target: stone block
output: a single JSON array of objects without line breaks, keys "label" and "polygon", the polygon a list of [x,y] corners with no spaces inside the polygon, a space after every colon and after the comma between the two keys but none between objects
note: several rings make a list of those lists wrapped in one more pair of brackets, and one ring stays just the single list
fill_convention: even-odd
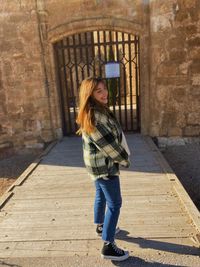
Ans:
[{"label": "stone block", "polygon": [[185,34],[189,36],[192,35],[196,34],[198,31],[197,25],[195,24],[188,24],[190,25],[185,25],[184,28]]},{"label": "stone block", "polygon": [[176,113],[177,115],[176,125],[174,126],[181,128],[185,127],[186,125],[186,118],[185,111],[180,111],[182,112],[178,112]]},{"label": "stone block", "polygon": [[179,72],[184,75],[187,75],[188,74],[188,70],[191,63],[191,61],[187,61],[189,62],[185,62],[181,64],[179,64]]},{"label": "stone block", "polygon": [[189,47],[189,49],[194,49],[195,47],[199,47],[200,45],[200,37],[198,36],[196,36],[192,38],[187,41],[187,43]]},{"label": "stone block", "polygon": [[189,19],[189,15],[187,11],[185,9],[181,9],[183,10],[180,10],[177,12],[174,20],[179,22],[183,23]]},{"label": "stone block", "polygon": [[184,138],[180,137],[158,137],[157,140],[158,140],[158,144],[159,148],[164,148],[168,146],[181,145],[185,145],[185,141]]},{"label": "stone block", "polygon": [[170,127],[168,130],[168,135],[171,136],[182,136],[182,129],[177,127]]},{"label": "stone block", "polygon": [[187,119],[187,124],[192,125],[200,125],[200,110],[199,113],[195,112],[192,112],[188,114]]},{"label": "stone block", "polygon": [[51,129],[51,123],[49,119],[48,120],[44,119],[41,121],[41,125],[42,129]]},{"label": "stone block", "polygon": [[182,86],[186,86],[187,84],[189,87],[190,82],[187,75],[177,75],[173,77],[169,77],[168,80],[168,84],[174,85],[178,87]]},{"label": "stone block", "polygon": [[186,52],[182,50],[172,49],[169,53],[169,60],[178,62],[182,62],[185,61],[186,56]]},{"label": "stone block", "polygon": [[159,132],[158,136],[168,136],[168,127],[165,127],[161,125],[159,125]]},{"label": "stone block", "polygon": [[24,144],[26,148],[39,149],[45,148],[44,147],[44,143],[39,143],[37,139],[32,139],[34,140],[25,141]]},{"label": "stone block", "polygon": [[157,32],[169,30],[170,27],[171,29],[171,22],[173,19],[173,15],[172,13],[168,13],[164,15],[160,15],[154,16],[151,18],[151,26],[152,32]]},{"label": "stone block", "polygon": [[189,49],[188,52],[188,58],[191,60],[200,60],[200,47],[195,47],[195,49]]},{"label": "stone block", "polygon": [[23,127],[24,131],[28,131],[27,132],[36,130],[36,120],[30,118],[30,119],[23,120]]},{"label": "stone block", "polygon": [[188,126],[183,129],[183,135],[186,136],[199,136],[200,134],[200,127],[199,125],[197,126]]},{"label": "stone block", "polygon": [[184,7],[188,9],[192,8],[196,6],[196,2],[198,1],[194,0],[184,0],[182,1],[184,6]]},{"label": "stone block", "polygon": [[192,85],[196,86],[200,86],[200,72],[199,74],[193,75],[192,78]]},{"label": "stone block", "polygon": [[194,22],[198,21],[200,17],[199,16],[199,10],[197,7],[196,9],[194,5],[192,8],[188,9],[188,12],[190,17],[193,22]]},{"label": "stone block", "polygon": [[54,130],[55,135],[57,139],[62,139],[63,137],[63,133],[62,128],[58,128]]},{"label": "stone block", "polygon": [[4,77],[2,75],[2,80],[3,78],[5,79],[12,75],[12,66],[10,61],[4,59],[3,62],[3,69]]},{"label": "stone block", "polygon": [[186,88],[182,87],[177,87],[173,88],[172,94],[172,98],[178,102],[183,102],[185,100],[186,94]]},{"label": "stone block", "polygon": [[174,37],[173,34],[171,38],[170,35],[167,43],[167,47],[169,51],[172,49],[176,48],[177,49],[182,49],[185,45],[185,40],[182,35],[181,37],[178,36]]},{"label": "stone block", "polygon": [[189,69],[192,74],[200,74],[200,60],[196,59],[194,60],[193,61],[190,66]]},{"label": "stone block", "polygon": [[170,87],[162,85],[159,85],[158,87],[157,85],[157,89],[156,93],[157,99],[158,101],[163,103],[163,102],[167,101],[169,95]]},{"label": "stone block", "polygon": [[50,128],[49,130],[42,130],[41,134],[40,135],[41,139],[45,142],[49,142],[55,139],[55,137],[54,137],[52,132]]},{"label": "stone block", "polygon": [[[21,98],[18,103],[16,103],[13,101],[7,101],[7,112],[10,116],[14,116],[14,118],[16,114],[18,118],[20,118],[20,114],[22,111],[23,98]],[[16,100],[17,94],[13,94],[12,96],[11,94],[9,99],[11,100],[13,96],[14,100],[15,98]],[[20,94],[19,95],[20,97]]]},{"label": "stone block", "polygon": [[194,103],[195,101],[194,106],[195,104],[196,103],[197,108],[199,106],[198,103],[200,100],[200,86],[199,85],[197,86],[193,86],[195,85],[191,86],[190,91],[190,93],[193,99],[195,97],[194,101],[193,101]]},{"label": "stone block", "polygon": [[13,145],[12,142],[3,142],[5,143],[0,143],[0,149],[10,148],[14,146]]},{"label": "stone block", "polygon": [[[160,64],[157,69],[157,76],[160,77],[165,77],[174,76],[178,74],[178,68],[177,64],[176,64],[172,62],[164,62]],[[168,79],[169,81],[169,78]]]}]

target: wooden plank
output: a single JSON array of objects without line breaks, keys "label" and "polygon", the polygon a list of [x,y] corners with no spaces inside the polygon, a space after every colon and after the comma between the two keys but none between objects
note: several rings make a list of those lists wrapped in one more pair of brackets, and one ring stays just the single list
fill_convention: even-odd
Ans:
[{"label": "wooden plank", "polygon": [[[33,227],[21,230],[21,229],[16,230],[12,229],[9,231],[5,231],[4,233],[0,233],[0,238],[2,242],[15,241],[13,242],[19,241],[48,240],[71,240],[78,239],[76,240],[89,239],[95,239],[96,235],[94,229],[91,228],[88,223],[88,228],[80,230],[81,225],[77,226],[70,226],[70,230],[68,227],[56,227],[52,228],[42,227],[35,228]],[[188,237],[194,235],[192,227],[185,228],[187,227],[182,228],[178,227],[160,228],[159,227],[150,225],[150,227],[137,226],[133,224],[124,224],[126,225],[121,224],[122,229],[126,229],[126,231],[130,233],[131,236],[138,237],[148,238],[171,237]]]},{"label": "wooden plank", "polygon": [[[23,192],[22,190],[15,190],[15,194],[17,194],[16,198],[20,199],[21,198],[32,199],[41,198],[39,199],[45,198],[47,199],[56,198],[56,196],[59,196],[59,198],[71,198],[73,199],[78,198],[82,199],[90,197],[94,195],[94,193],[92,190],[85,192],[71,192],[69,193],[65,191],[61,191],[58,189],[56,190],[43,190],[45,191],[40,190],[39,192],[31,191],[31,190]],[[141,188],[137,190],[137,188],[133,188],[135,189],[123,190],[123,197],[128,196],[148,196],[155,195],[159,196],[164,195],[168,195],[170,191],[170,189],[167,193],[164,189],[159,191],[158,192],[159,188],[156,188],[152,189],[146,188],[142,190]]]},{"label": "wooden plank", "polygon": [[[0,257],[3,258],[10,257],[8,258],[19,257],[44,257],[48,256],[52,258],[53,256],[58,257],[58,256],[62,257],[78,255],[81,256],[81,255],[94,256],[98,254],[101,247],[101,242],[98,238],[93,240],[80,240],[46,241],[42,241],[12,242],[4,242],[0,243]],[[191,255],[198,255],[199,251],[191,239],[192,238],[166,238],[148,239],[138,238],[124,237],[124,240],[116,240],[120,247],[124,247],[135,255],[147,255],[151,250],[157,253],[161,250],[168,252],[177,250],[181,252],[181,254],[187,254],[189,249]]]},{"label": "wooden plank", "polygon": [[[91,207],[93,206],[89,205],[87,206],[83,205],[82,206],[82,202],[81,198],[77,204],[77,201],[74,202],[72,200],[70,205],[70,203],[58,203],[60,202],[54,203],[41,203],[41,205],[38,201],[37,203],[33,202],[30,206],[28,202],[27,205],[18,205],[13,203],[8,207],[3,210],[9,211],[9,207],[14,209],[13,213],[14,212],[30,212],[30,210],[33,212],[37,211],[44,212],[42,211],[47,212],[55,210],[56,211],[64,209],[66,212],[72,210],[80,209],[81,206],[81,211],[88,211],[88,206]],[[163,209],[166,211],[182,211],[181,206],[177,205],[171,205],[171,203],[163,203],[162,205],[153,203],[137,203],[137,205],[132,204],[131,206],[130,204],[130,210],[132,210],[137,211],[141,209],[144,212],[148,212],[149,208],[150,209],[154,211],[158,211]]]},{"label": "wooden plank", "polygon": [[6,192],[1,196],[0,201],[0,212],[1,210],[4,206],[9,200],[13,195],[13,192]]},{"label": "wooden plank", "polygon": [[[21,212],[9,211],[2,211],[1,214],[1,220],[5,222],[9,221],[11,222],[20,221],[23,217],[23,222],[25,222],[29,220],[40,220],[51,220],[54,218],[68,218],[68,216],[73,216],[73,213],[75,217],[79,216],[81,218],[85,217],[83,212],[77,209],[75,211],[57,210],[46,212],[37,211],[35,212],[29,212],[23,213],[23,211]],[[174,211],[154,210],[148,212],[141,210],[135,210],[134,207],[131,211],[131,215],[129,216],[128,217],[129,209],[127,208],[122,208],[121,210],[121,214],[120,219],[124,217],[125,218],[139,219],[139,220],[143,219],[144,220],[151,220],[151,218],[159,219],[163,219],[164,215],[166,215],[166,219],[171,218],[186,218],[190,219],[190,218],[185,212],[181,210],[178,212]],[[89,206],[87,212],[88,216],[94,217],[93,216],[92,206]]]},{"label": "wooden plank", "polygon": [[[33,185],[32,187],[28,185],[25,186],[24,185],[22,191],[21,188],[15,188],[14,193],[21,192],[24,196],[28,193],[32,194],[43,194],[48,193],[46,194],[53,193],[63,193],[67,194],[68,198],[70,196],[74,197],[78,196],[78,192],[81,195],[85,195],[89,196],[89,194],[91,194],[96,193],[95,192],[94,188],[86,185],[82,185],[82,187],[80,191],[79,188],[65,184],[61,186],[57,184],[53,185],[49,184],[50,185],[44,186],[42,185],[38,186]],[[164,188],[160,188],[160,185],[155,184],[155,185],[150,184],[145,187],[137,184],[138,185],[134,185],[131,187],[122,187],[121,189],[123,193],[122,195],[131,194],[133,194],[139,192],[141,193],[144,192],[143,195],[147,193],[147,192],[151,193],[155,192],[162,195],[162,194],[173,193],[171,186],[164,185],[166,186]]]},{"label": "wooden plank", "polygon": [[[24,218],[21,220],[19,216],[16,216],[8,219],[1,223],[0,232],[1,230],[4,234],[7,229],[13,230],[13,228],[22,229],[42,227],[52,228],[52,231],[56,227],[67,227],[67,226],[71,228],[71,226],[76,225],[80,226],[80,223],[75,223],[76,217],[80,218],[82,227],[88,227],[89,225],[93,226],[91,223],[91,218],[93,218],[93,214],[87,214],[87,216],[78,214],[71,213],[67,213],[67,218],[66,214],[62,213],[59,217],[58,214],[48,218],[43,216],[35,217],[37,216],[24,217],[26,216],[20,216]],[[183,215],[166,217],[164,221],[162,216],[153,216],[155,217],[149,216],[145,217],[144,214],[140,214],[140,216],[136,216],[131,214],[131,216],[126,216],[126,221],[122,224],[131,224],[135,226],[142,226],[146,227],[155,226],[162,228],[163,227],[178,227],[182,228],[186,227],[191,226],[191,221],[189,221],[188,217]],[[125,212],[120,218],[119,225],[121,225],[121,220],[125,214]]]},{"label": "wooden plank", "polygon": [[[57,175],[57,173],[51,172],[48,176],[45,172],[45,175],[31,175],[28,180],[27,183],[46,183],[48,180],[48,183],[54,183],[59,181],[59,183],[61,182],[65,183],[70,182],[73,184],[77,182],[79,182],[86,183],[90,185],[94,183],[91,179],[87,179],[90,177],[86,174],[84,176],[80,175],[77,176],[73,173],[65,173]],[[129,184],[143,182],[164,183],[162,182],[170,184],[168,177],[166,175],[162,176],[154,176],[154,175],[147,177],[149,176],[142,176],[131,174],[124,176],[121,175],[120,178],[121,183],[125,184]]]},{"label": "wooden plank", "polygon": [[[42,210],[40,209],[45,208],[51,207],[56,209],[55,210],[60,207],[65,207],[69,209],[67,210],[73,209],[76,207],[80,208],[80,204],[82,204],[82,199],[80,198],[76,198],[73,200],[66,197],[67,198],[54,198],[48,199],[48,201],[45,199],[14,199],[6,207],[13,206],[15,210],[19,209],[34,208],[38,208],[38,210]],[[151,196],[128,196],[124,197],[123,202],[123,209],[130,208],[136,208],[136,210],[138,206],[143,206],[146,208],[144,209],[151,207],[156,208],[154,207],[160,208],[161,212],[166,206],[169,207],[179,206],[177,201],[175,197],[171,197],[167,195],[163,196],[164,195],[157,196],[153,195]],[[84,199],[84,205],[81,205],[81,210],[85,209],[87,210],[89,206],[93,206],[93,199],[90,197]]]},{"label": "wooden plank", "polygon": [[[176,195],[166,194],[167,195],[163,194],[165,195],[155,196],[157,195],[139,196],[134,195],[128,196],[124,196],[123,199],[123,203],[127,203],[128,204],[131,202],[136,203],[136,206],[138,202],[143,203],[161,203],[162,206],[163,202],[176,204],[179,203],[179,200]],[[59,197],[61,196],[56,197],[52,197],[52,199],[51,200],[47,200],[43,199],[41,202],[41,200],[33,199],[18,199],[15,195],[12,199],[12,202],[21,204],[19,203],[27,203],[31,205],[32,201],[43,203],[49,203],[54,202],[61,203],[59,202],[66,203],[71,203],[71,201],[66,195],[63,197]],[[94,194],[90,195],[89,194],[88,198],[84,199],[84,205],[87,204],[93,204],[93,200]],[[79,206],[79,196],[77,199],[77,203]]]},{"label": "wooden plank", "polygon": [[[12,214],[16,215],[21,216],[21,219],[26,217],[26,213],[27,215],[36,214],[41,218],[43,217],[45,213],[47,213],[52,216],[58,214],[56,215],[62,216],[63,212],[65,214],[69,214],[74,212],[74,216],[81,218],[83,216],[87,215],[93,217],[93,211],[92,213],[93,207],[90,207],[91,211],[90,213],[87,209],[83,210],[81,214],[78,212],[78,208],[76,206],[76,209],[70,211],[65,209],[60,208],[55,210],[56,209],[40,209],[42,210],[33,209],[33,211],[27,209],[21,210],[23,209],[18,210],[14,210],[10,209],[10,211],[8,210],[4,211],[8,214],[12,213]],[[137,209],[133,207],[131,210],[131,216],[135,217],[137,216],[141,216],[149,218],[149,214],[151,214],[156,218],[158,214],[162,214],[163,217],[167,216],[170,214],[176,213],[178,214],[185,215],[185,211],[183,210],[179,207],[173,207],[169,206],[171,207],[165,207],[165,212],[160,209],[155,208],[151,210],[147,209],[149,208],[143,209],[143,207],[137,208]],[[126,215],[125,219],[129,214],[127,209],[127,213],[124,209],[122,213]]]}]

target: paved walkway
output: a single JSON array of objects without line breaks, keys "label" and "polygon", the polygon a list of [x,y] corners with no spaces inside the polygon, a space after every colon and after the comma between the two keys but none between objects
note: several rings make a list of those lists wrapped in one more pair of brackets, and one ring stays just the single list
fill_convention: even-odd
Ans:
[{"label": "paved walkway", "polygon": [[94,191],[93,184],[87,174],[83,164],[82,156],[81,139],[77,137],[65,138],[54,146],[50,151],[30,167],[17,181],[4,196],[5,203],[1,205],[0,220],[0,266],[68,266],[76,267],[83,266],[87,267],[102,266],[193,266],[200,266],[198,237],[199,213],[156,147],[149,138],[131,134],[126,136],[132,152],[131,158],[132,164],[131,169],[122,169],[121,174],[121,181],[123,201],[119,225],[122,230],[116,237],[117,244],[130,251],[131,257],[127,261],[120,263],[102,260],[99,256],[102,242],[95,234],[95,228],[93,224],[93,207]]}]

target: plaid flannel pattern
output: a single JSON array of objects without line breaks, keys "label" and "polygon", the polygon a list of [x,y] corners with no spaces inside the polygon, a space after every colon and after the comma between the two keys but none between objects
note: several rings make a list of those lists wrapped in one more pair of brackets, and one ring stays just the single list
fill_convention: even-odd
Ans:
[{"label": "plaid flannel pattern", "polygon": [[111,114],[109,115],[104,114],[98,111],[95,111],[95,131],[89,135],[83,133],[82,137],[83,139],[83,148],[84,162],[87,170],[92,179],[95,180],[102,177],[106,177],[119,174],[119,165],[126,167],[129,167],[130,164],[127,153],[121,145],[121,133],[122,131],[120,126],[116,119]]}]

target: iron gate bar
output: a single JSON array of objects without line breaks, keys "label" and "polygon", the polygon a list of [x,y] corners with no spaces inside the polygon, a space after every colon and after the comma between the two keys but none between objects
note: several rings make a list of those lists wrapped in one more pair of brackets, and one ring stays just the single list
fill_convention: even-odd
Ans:
[{"label": "iron gate bar", "polygon": [[89,76],[90,75],[89,68],[89,63],[88,48],[87,37],[87,33],[84,34],[85,38],[85,49],[86,55],[87,69],[87,75]]},{"label": "iron gate bar", "polygon": [[99,69],[100,77],[102,77],[101,61],[101,50],[100,39],[100,35],[98,30],[97,35],[98,44],[97,42],[98,48],[99,62]]},{"label": "iron gate bar", "polygon": [[107,32],[103,31],[104,42],[103,47],[104,45],[104,52],[105,62],[107,62],[107,58],[106,47],[106,33]]},{"label": "iron gate bar", "polygon": [[[82,47],[80,47],[80,61],[84,60],[83,59]],[[81,34],[78,34],[79,45],[80,43],[81,45]]]},{"label": "iron gate bar", "polygon": [[[121,81],[119,76],[118,81],[118,91],[119,97],[118,95],[118,100],[119,106],[118,104],[119,108],[119,118],[120,124],[122,124],[122,120],[121,107]],[[119,55],[119,45],[117,41],[116,43],[116,51],[117,61],[120,62]],[[118,40],[118,32],[115,32],[116,38],[116,40]]]},{"label": "iron gate bar", "polygon": [[96,76],[96,67],[95,52],[95,45],[93,33],[91,31],[91,38],[93,47],[91,47],[93,62],[93,76]]},{"label": "iron gate bar", "polygon": [[[124,86],[124,94],[125,110],[125,115],[124,113],[125,117],[125,129],[127,129],[127,106],[126,91],[126,71],[125,64],[123,64],[123,76],[124,80],[123,78]],[[123,42],[122,44],[123,58],[125,58],[125,45]],[[124,41],[124,33],[122,33],[122,41]]]},{"label": "iron gate bar", "polygon": [[[73,80],[72,73],[72,65],[71,68],[69,64],[68,68],[69,72],[70,84],[72,88],[73,85],[71,81]],[[70,49],[68,49],[67,52],[68,57],[68,61],[67,65],[68,64],[72,63]],[[72,130],[71,119],[70,104],[69,102],[69,106],[68,113],[70,113],[70,120],[71,132]],[[69,38],[65,39],[66,43],[69,44],[69,39],[67,39]],[[69,99],[68,101],[70,102],[70,99],[68,95],[68,99]],[[66,83],[67,81],[67,77],[66,78]],[[67,75],[67,73],[65,74]]]},{"label": "iron gate bar", "polygon": [[[61,108],[60,106],[62,113],[61,111],[62,122],[62,126],[63,132],[65,135],[67,131],[66,126],[66,119],[64,107],[65,107],[64,102],[63,90],[58,90],[59,94],[59,99],[61,104]],[[59,53],[58,44],[55,44],[54,47],[55,54],[54,54],[57,59],[59,58]],[[60,74],[60,72],[58,72],[57,75],[59,86],[61,88],[62,88],[62,84]],[[55,60],[56,64],[56,68],[59,70],[60,70],[59,61],[57,60]]]},{"label": "iron gate bar", "polygon": [[140,108],[139,89],[140,84],[138,79],[140,78],[139,68],[138,67],[138,63],[141,64],[138,62],[140,58],[139,55],[139,50],[140,46],[139,48],[140,43],[139,41],[139,37],[135,37],[137,36],[134,37],[137,39],[137,43],[136,41],[135,46],[136,62],[136,75],[135,73],[136,77],[136,104],[137,108],[136,109],[138,129],[140,130],[140,115],[139,110]]},{"label": "iron gate bar", "polygon": [[[80,62],[84,61],[83,60],[83,47],[80,47]],[[84,78],[84,64],[82,68],[81,67],[81,71],[82,81]],[[78,34],[79,45],[80,43],[81,45],[81,34]]]},{"label": "iron gate bar", "polygon": [[[73,113],[73,117],[76,118],[76,114],[75,103],[76,102],[75,99],[75,88],[74,81],[72,78],[71,83],[71,87],[72,101]],[[74,54],[74,61],[75,65],[74,63],[75,68],[76,72],[75,70],[76,78],[76,86],[78,83],[78,71],[77,58],[76,49],[75,46],[73,50]],[[76,41],[75,39],[75,35],[74,34],[72,39],[73,45],[75,45]],[[77,127],[75,119],[74,120],[74,123],[75,131]],[[72,74],[71,77],[73,77]]]},{"label": "iron gate bar", "polygon": [[[109,31],[109,38],[110,44],[112,42],[112,33],[113,32]],[[112,98],[112,103],[114,114],[116,115],[115,105],[113,100]],[[112,52],[113,50],[113,45],[110,45],[109,48],[110,49],[111,49]],[[110,51],[107,52],[109,53]]]},{"label": "iron gate bar", "polygon": [[[64,78],[64,80],[65,90],[66,88],[65,92],[66,90],[66,98],[68,99],[66,99],[68,115],[69,123],[69,127],[70,131],[72,130],[71,123],[70,109],[69,102],[69,98],[68,91],[69,93],[68,89],[66,75],[66,67],[65,56],[63,48],[62,50],[62,54],[63,64],[64,62],[63,68],[64,72],[63,72],[65,80]],[[62,46],[64,41],[62,39],[61,44]]]},{"label": "iron gate bar", "polygon": [[[133,105],[132,96],[133,98],[132,89],[132,64],[129,64],[129,74],[130,90],[130,107],[131,123],[131,130],[133,127]],[[128,46],[129,50],[129,58],[131,58],[131,45]],[[128,34],[128,35],[128,39],[130,42],[131,38],[130,34]]]},{"label": "iron gate bar", "polygon": [[[104,54],[104,59],[106,63],[107,61],[107,56],[106,43],[106,33],[107,32],[103,31],[103,42],[104,40],[103,44]],[[106,80],[106,85],[108,89],[108,80]]]}]

